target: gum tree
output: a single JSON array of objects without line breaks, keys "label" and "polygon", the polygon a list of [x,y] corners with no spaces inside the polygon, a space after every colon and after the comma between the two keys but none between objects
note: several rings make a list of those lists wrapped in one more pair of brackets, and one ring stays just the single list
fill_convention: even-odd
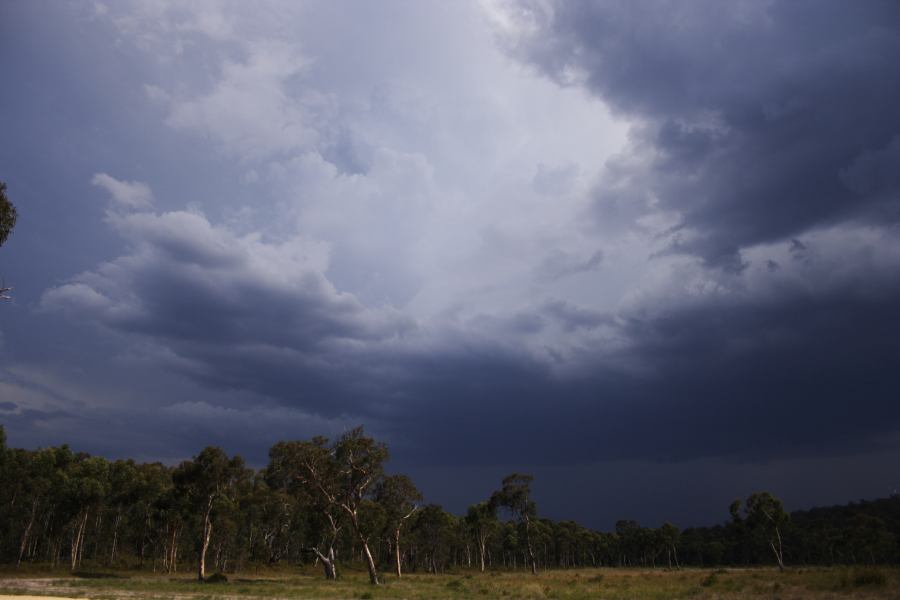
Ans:
[{"label": "gum tree", "polygon": [[[6,184],[0,180],[0,247],[7,241],[8,237],[15,225],[18,215],[15,207],[8,198],[6,194]],[[10,288],[0,285],[0,299],[10,299],[4,294],[12,288]]]},{"label": "gum tree", "polygon": [[4,182],[0,181],[0,247],[7,241],[8,237],[15,225],[18,215],[15,207],[6,195],[7,186]]},{"label": "gum tree", "polygon": [[335,580],[337,576],[335,546],[342,527],[341,512],[337,502],[339,494],[336,464],[326,438],[318,436],[311,440],[279,442],[269,450],[269,465],[266,470],[266,482],[275,489],[281,489],[292,495],[298,503],[309,505],[319,518],[319,529],[325,529],[318,544],[307,549],[313,552],[322,563],[326,579]]},{"label": "gum tree", "polygon": [[385,445],[365,435],[362,427],[358,427],[342,435],[333,448],[333,455],[336,465],[338,495],[335,500],[348,518],[365,557],[371,585],[378,585],[377,569],[368,543],[372,530],[364,526],[360,510],[364,507],[367,496],[383,476],[383,466],[388,458],[388,451]]},{"label": "gum tree", "polygon": [[532,574],[537,574],[535,557],[531,537],[532,521],[537,515],[536,503],[531,499],[530,485],[534,477],[526,474],[514,473],[503,478],[501,489],[493,493],[490,500],[491,508],[505,508],[519,524],[523,526],[526,546]]},{"label": "gum tree", "polygon": [[[789,518],[784,509],[781,501],[768,492],[757,492],[748,497],[744,507],[745,523],[752,536],[758,539],[765,540],[775,556],[780,571],[784,571],[784,560],[781,530]],[[737,511],[737,506],[733,502],[731,510],[733,516]]]},{"label": "gum tree", "polygon": [[481,572],[485,571],[487,541],[492,533],[497,530],[498,524],[495,510],[489,502],[481,502],[469,507],[465,519],[466,526],[474,537],[478,545],[479,552],[480,568]]},{"label": "gum tree", "polygon": [[382,478],[377,484],[374,495],[376,502],[384,509],[386,526],[391,538],[391,543],[393,547],[395,572],[398,578],[402,577],[401,562],[400,540],[401,530],[418,508],[416,503],[423,499],[422,495],[407,475],[390,475]]},{"label": "gum tree", "polygon": [[202,529],[198,562],[198,581],[204,581],[206,574],[206,555],[209,547],[213,529],[214,515],[218,503],[227,503],[232,501],[232,496],[241,481],[247,474],[243,459],[238,456],[230,459],[219,447],[205,447],[193,460],[183,462],[176,470],[173,476],[176,491],[187,500],[195,512],[202,520]]}]

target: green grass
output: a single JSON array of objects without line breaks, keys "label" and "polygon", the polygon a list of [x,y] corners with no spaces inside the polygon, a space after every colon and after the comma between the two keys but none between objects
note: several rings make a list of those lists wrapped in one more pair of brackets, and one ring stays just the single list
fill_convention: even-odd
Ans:
[{"label": "green grass", "polygon": [[535,577],[523,571],[479,573],[466,571],[433,575],[412,572],[401,579],[383,573],[383,585],[371,587],[364,571],[344,568],[338,581],[325,581],[317,570],[283,569],[229,575],[226,583],[198,583],[191,574],[166,575],[141,572],[85,571],[73,577],[33,570],[13,577],[6,571],[0,572],[0,594],[37,594],[82,597],[103,600],[125,597],[135,599],[177,598],[184,600],[256,598],[361,599],[420,599],[483,598],[576,600],[597,598],[606,600],[731,599],[757,598],[791,600],[810,598],[859,599],[900,598],[900,569],[813,568],[789,569],[781,573],[774,569],[686,569],[679,571],[627,569],[589,569],[546,571]]}]

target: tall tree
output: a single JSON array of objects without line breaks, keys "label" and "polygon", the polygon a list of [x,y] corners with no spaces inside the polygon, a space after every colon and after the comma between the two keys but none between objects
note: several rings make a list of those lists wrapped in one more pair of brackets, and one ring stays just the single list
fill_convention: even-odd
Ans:
[{"label": "tall tree", "polygon": [[137,480],[133,504],[128,509],[129,533],[142,569],[147,555],[147,550],[152,548],[154,544],[170,539],[164,532],[162,525],[168,526],[168,521],[164,520],[163,506],[166,498],[172,493],[172,469],[157,462],[137,465],[136,472]]},{"label": "tall tree", "polygon": [[660,534],[667,551],[667,556],[670,570],[672,565],[672,558],[674,555],[676,569],[680,569],[677,551],[677,545],[680,534],[679,529],[670,522],[665,522],[660,529]]},{"label": "tall tree", "polygon": [[212,535],[214,511],[217,507],[217,502],[229,502],[241,479],[247,476],[243,460],[239,455],[230,459],[219,447],[206,447],[192,460],[183,462],[175,471],[173,478],[177,490],[188,499],[196,512],[202,519],[202,530],[199,547],[198,568],[198,580],[202,582],[206,576],[206,556]]},{"label": "tall tree", "polygon": [[66,493],[67,507],[74,515],[71,525],[70,562],[72,572],[81,562],[85,546],[88,521],[91,514],[98,510],[108,493],[109,484],[108,480],[109,464],[106,460],[98,457],[91,457],[85,454],[78,454],[68,470],[65,489]]},{"label": "tall tree", "polygon": [[8,496],[3,498],[4,511],[0,511],[11,517],[15,516],[21,527],[17,540],[16,567],[21,564],[38,523],[39,515],[52,501],[51,494],[55,481],[59,478],[55,452],[46,449],[32,452],[21,450],[8,450],[5,463],[3,488]]},{"label": "tall tree", "polygon": [[7,186],[4,182],[0,181],[0,247],[7,241],[8,237],[15,225],[18,215],[15,207],[6,195]]},{"label": "tall tree", "polygon": [[781,529],[789,518],[784,509],[781,501],[768,492],[758,492],[749,496],[745,504],[744,512],[746,516],[746,523],[752,535],[758,539],[764,539],[768,544],[774,554],[780,570],[784,571],[784,561]]},{"label": "tall tree", "polygon": [[372,531],[363,526],[360,511],[369,493],[383,476],[383,467],[388,458],[388,451],[385,445],[365,435],[362,427],[357,427],[343,435],[334,445],[333,454],[336,465],[339,495],[337,499],[338,504],[348,517],[358,540],[362,547],[368,570],[371,584],[378,585],[377,569],[368,542]]},{"label": "tall tree", "polygon": [[454,523],[453,516],[443,510],[441,506],[434,504],[429,504],[417,513],[413,529],[418,545],[423,551],[426,569],[433,574],[438,573],[446,562]]},{"label": "tall tree", "polygon": [[393,550],[395,572],[398,578],[402,577],[400,541],[401,530],[406,523],[418,508],[416,503],[423,499],[422,495],[407,475],[390,475],[382,478],[375,487],[374,497],[376,502],[384,509],[386,527],[390,536],[390,540]]},{"label": "tall tree", "polygon": [[491,507],[501,507],[510,512],[514,519],[523,525],[527,551],[532,573],[536,576],[537,570],[531,536],[531,521],[537,514],[536,504],[531,498],[530,486],[534,476],[514,472],[503,479],[501,489],[494,492],[490,500]]},{"label": "tall tree", "polygon": [[322,527],[316,527],[325,532],[319,536],[320,542],[309,548],[322,563],[326,579],[335,580],[337,576],[335,545],[342,528],[341,511],[338,502],[340,491],[338,487],[337,465],[326,438],[318,436],[309,441],[279,442],[270,449],[266,477],[267,482],[272,488],[288,491],[299,501],[306,500],[319,516]]},{"label": "tall tree", "polygon": [[487,541],[490,535],[497,529],[498,523],[496,516],[496,511],[490,502],[481,502],[469,507],[465,518],[465,522],[469,530],[474,537],[477,543],[479,552],[479,560],[481,573],[485,571]]},{"label": "tall tree", "polygon": [[[14,205],[10,202],[6,194],[6,184],[0,180],[0,247],[4,244],[15,225],[17,218],[17,212]],[[9,299],[10,297],[4,294],[11,289],[0,284],[0,299]]]}]

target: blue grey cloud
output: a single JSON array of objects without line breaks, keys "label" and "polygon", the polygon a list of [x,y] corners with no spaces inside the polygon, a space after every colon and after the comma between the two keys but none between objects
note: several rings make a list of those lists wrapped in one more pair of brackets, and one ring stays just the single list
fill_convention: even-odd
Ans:
[{"label": "blue grey cloud", "polygon": [[520,24],[506,37],[512,53],[563,85],[582,85],[623,116],[634,120],[631,151],[645,157],[633,166],[625,189],[601,181],[596,193],[597,218],[603,221],[624,197],[640,215],[652,210],[670,210],[678,219],[669,233],[670,250],[697,255],[714,264],[739,267],[738,251],[746,246],[790,237],[809,229],[849,219],[897,223],[896,149],[900,126],[900,80],[894,75],[900,67],[900,10],[894,2],[733,2],[724,7],[718,2],[525,2],[510,14]]},{"label": "blue grey cloud", "polygon": [[[567,488],[600,490],[607,470],[617,477],[610,519],[645,496],[644,484],[624,476],[631,465],[666,483],[676,471],[736,484],[730,468],[793,490],[792,502],[840,501],[881,488],[869,458],[888,463],[897,453],[897,372],[900,245],[897,238],[900,113],[898,11],[894,3],[780,2],[609,2],[405,3],[383,6],[271,2],[266,9],[211,4],[76,3],[44,11],[27,3],[9,4],[0,43],[0,66],[29,94],[2,96],[0,122],[10,141],[0,147],[0,175],[21,212],[15,238],[0,251],[0,274],[16,286],[15,301],[0,307],[0,417],[15,445],[64,443],[108,455],[177,460],[206,443],[219,443],[259,464],[275,440],[335,433],[360,422],[391,445],[398,469],[411,468],[438,502],[465,503],[443,480],[483,482],[509,470],[537,470],[554,481],[553,492],[539,492],[542,506],[565,508]],[[805,463],[834,466],[846,475],[799,492],[780,469]],[[722,482],[691,514],[708,514],[728,492]]]}]

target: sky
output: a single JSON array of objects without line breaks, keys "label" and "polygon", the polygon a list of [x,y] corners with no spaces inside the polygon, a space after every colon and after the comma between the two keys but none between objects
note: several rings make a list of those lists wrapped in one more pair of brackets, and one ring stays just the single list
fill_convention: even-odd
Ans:
[{"label": "sky", "polygon": [[540,514],[609,530],[618,519],[689,526],[722,522],[732,499],[768,489],[793,509],[887,496],[900,486],[900,5],[892,0],[490,1],[60,2],[11,0],[0,3],[0,177],[19,212],[19,223],[0,252],[0,274],[15,298],[0,306],[0,417],[13,447],[62,445],[110,457],[176,463],[213,444],[262,467],[273,442],[339,434],[359,424],[391,449],[390,471],[409,473],[429,499],[457,512],[487,497],[510,471],[531,473]]}]

